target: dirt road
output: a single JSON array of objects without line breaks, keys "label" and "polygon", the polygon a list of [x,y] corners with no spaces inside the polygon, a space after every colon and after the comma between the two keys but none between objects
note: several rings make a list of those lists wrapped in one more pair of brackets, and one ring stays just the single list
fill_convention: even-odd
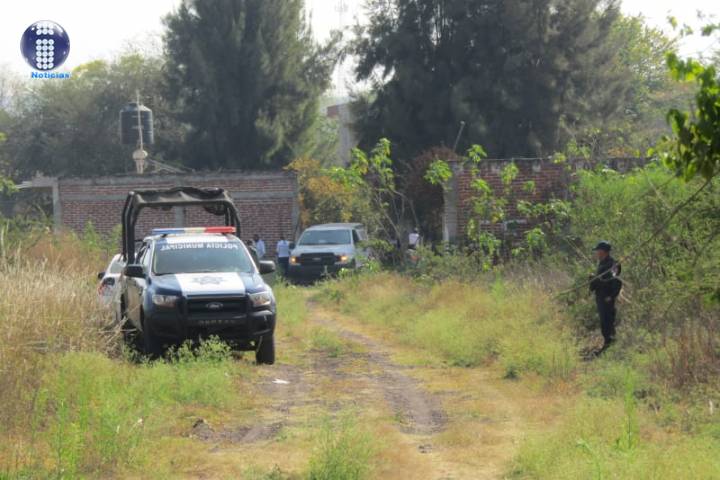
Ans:
[{"label": "dirt road", "polygon": [[210,425],[202,419],[193,425],[190,435],[209,444],[211,453],[224,462],[249,461],[291,472],[300,470],[312,449],[305,440],[304,432],[316,427],[322,419],[350,413],[370,429],[380,448],[380,458],[374,472],[375,478],[406,478],[431,480],[502,478],[507,473],[521,430],[512,395],[495,386],[497,375],[485,370],[430,366],[412,359],[414,352],[383,339],[381,333],[369,331],[355,321],[309,302],[309,331],[311,335],[329,336],[342,342],[341,350],[298,346],[298,339],[279,335],[277,346],[280,358],[276,365],[258,368],[258,374],[252,381],[253,396],[262,400],[253,405],[253,413],[240,425]]}]

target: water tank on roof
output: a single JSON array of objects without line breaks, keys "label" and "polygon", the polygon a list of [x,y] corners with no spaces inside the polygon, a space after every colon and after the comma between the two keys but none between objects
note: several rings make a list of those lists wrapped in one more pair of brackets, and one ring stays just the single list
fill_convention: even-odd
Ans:
[{"label": "water tank on roof", "polygon": [[[135,102],[131,102],[120,111],[120,129],[122,144],[135,145],[139,144],[139,138],[138,127],[142,127],[143,142],[146,146],[154,143],[153,117],[151,110],[143,105]],[[140,122],[138,122],[138,114],[140,118]]]}]

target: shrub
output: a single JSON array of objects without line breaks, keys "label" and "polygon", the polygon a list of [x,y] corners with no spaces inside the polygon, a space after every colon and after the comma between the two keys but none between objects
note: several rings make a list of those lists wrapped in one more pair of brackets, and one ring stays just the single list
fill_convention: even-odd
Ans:
[{"label": "shrub", "polygon": [[[599,239],[609,239],[615,246],[614,257],[623,261],[624,288],[619,305],[620,330],[619,335],[620,349],[628,351],[660,352],[653,357],[660,363],[647,366],[657,379],[684,389],[714,379],[720,371],[720,341],[718,319],[720,315],[717,288],[720,271],[714,252],[720,248],[720,203],[712,189],[702,193],[676,216],[672,217],[673,208],[691,197],[697,187],[695,183],[683,183],[662,167],[651,165],[624,175],[609,170],[581,173],[570,215],[572,220],[569,235],[577,252],[588,252]],[[563,260],[566,269],[574,273],[578,287],[564,297],[579,326],[598,328],[591,296],[587,292],[585,281],[593,266],[590,260],[581,259],[574,253]]]}]

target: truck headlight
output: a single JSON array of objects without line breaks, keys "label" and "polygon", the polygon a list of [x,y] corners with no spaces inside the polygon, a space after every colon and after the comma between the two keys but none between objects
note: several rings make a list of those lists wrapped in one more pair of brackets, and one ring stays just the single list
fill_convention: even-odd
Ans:
[{"label": "truck headlight", "polygon": [[170,308],[175,307],[178,302],[180,297],[172,295],[158,295],[156,294],[152,296],[152,300],[155,305],[161,307]]},{"label": "truck headlight", "polygon": [[273,294],[269,291],[263,291],[261,292],[249,294],[249,298],[252,306],[255,308],[261,307],[268,306],[272,303],[273,299]]},{"label": "truck headlight", "polygon": [[299,262],[299,260],[297,256],[291,256],[290,260],[290,264],[297,265]]},{"label": "truck headlight", "polygon": [[350,259],[349,255],[340,255],[336,257],[336,260],[338,264],[347,264],[350,260]]}]

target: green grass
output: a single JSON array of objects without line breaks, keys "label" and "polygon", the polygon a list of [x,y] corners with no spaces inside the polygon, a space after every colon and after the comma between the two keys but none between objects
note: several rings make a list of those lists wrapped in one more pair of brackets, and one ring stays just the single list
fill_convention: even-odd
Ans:
[{"label": "green grass", "polygon": [[285,472],[277,466],[269,470],[255,467],[250,467],[243,472],[243,478],[250,480],[360,480],[373,478],[377,457],[381,450],[375,437],[357,418],[357,412],[344,411],[336,416],[322,418],[312,423],[313,434],[311,455],[308,466],[300,472]]},{"label": "green grass", "polygon": [[430,285],[423,284],[398,275],[382,274],[370,276],[362,276],[325,284],[318,298],[365,323],[391,329],[401,342],[438,356],[453,365],[472,367],[496,361],[502,365],[508,377],[515,377],[531,372],[550,378],[568,378],[577,365],[576,347],[569,332],[563,327],[563,317],[542,291],[536,290],[533,286],[515,285],[499,280],[489,283],[479,282],[472,284],[450,280]]},{"label": "green grass", "polygon": [[[473,283],[447,280],[427,284],[394,274],[384,274],[354,277],[324,284],[316,298],[360,322],[382,328],[397,340],[418,351],[432,353],[431,362],[439,360],[458,366],[472,368],[489,364],[500,365],[505,378],[514,379],[533,373],[543,379],[560,379],[557,397],[571,395],[571,407],[559,412],[556,422],[543,425],[539,433],[529,435],[522,443],[512,468],[512,477],[520,479],[720,479],[720,423],[708,413],[708,401],[717,397],[712,389],[694,394],[699,400],[687,392],[675,391],[655,381],[648,366],[656,363],[657,351],[624,351],[618,345],[593,362],[581,364],[568,317],[550,299],[542,285],[527,278],[480,280]],[[544,383],[545,395],[553,391],[554,382]]]},{"label": "green grass", "polygon": [[720,479],[720,440],[709,436],[693,436],[667,433],[656,429],[653,420],[638,410],[630,407],[623,400],[582,397],[576,407],[565,415],[560,423],[554,430],[533,436],[522,445],[514,467],[513,478],[524,479],[639,479]]},{"label": "green grass", "polygon": [[348,344],[344,341],[335,333],[325,328],[320,327],[316,327],[311,330],[310,344],[313,349],[324,353],[331,358],[336,358],[348,351]]},{"label": "green grass", "polygon": [[277,300],[278,316],[278,322],[280,330],[288,335],[294,335],[305,324],[307,317],[307,311],[305,290],[295,286],[284,283],[279,283],[273,286],[273,290]]},{"label": "green grass", "polygon": [[282,283],[273,287],[278,303],[278,330],[279,334],[299,341],[306,349],[321,352],[332,358],[336,358],[345,353],[351,348],[350,343],[340,338],[335,332],[322,327],[311,325],[308,321],[308,308],[307,304],[308,294],[308,289]]},{"label": "green grass", "polygon": [[110,472],[122,467],[142,467],[148,460],[146,452],[151,439],[168,431],[187,408],[230,409],[237,400],[236,389],[241,377],[237,364],[231,359],[227,347],[211,340],[195,351],[184,347],[173,353],[170,360],[137,365],[126,361],[113,360],[102,354],[89,352],[69,352],[55,356],[53,364],[43,374],[28,427],[30,435],[25,438],[21,448],[16,445],[12,455],[18,468],[8,464],[0,469],[10,473],[28,469],[44,476],[72,477]]},{"label": "green grass", "polygon": [[308,480],[360,480],[368,478],[372,471],[372,462],[377,449],[373,441],[372,435],[359,424],[351,414],[345,414],[335,420],[326,420],[320,431],[316,444],[316,449],[310,461],[309,471],[307,476]]}]

